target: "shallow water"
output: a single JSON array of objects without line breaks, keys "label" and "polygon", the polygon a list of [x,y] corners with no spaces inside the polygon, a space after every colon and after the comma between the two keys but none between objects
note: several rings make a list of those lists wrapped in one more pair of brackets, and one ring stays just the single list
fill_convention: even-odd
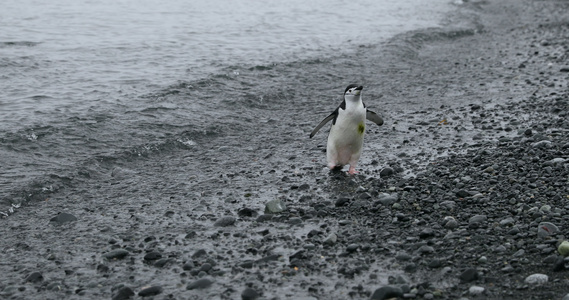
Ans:
[{"label": "shallow water", "polygon": [[[238,1],[64,1],[41,2],[28,0],[6,2],[0,14],[0,145],[0,201],[3,213],[30,200],[43,200],[63,188],[81,189],[82,185],[98,181],[123,169],[143,173],[151,172],[137,165],[142,157],[150,164],[165,168],[180,164],[179,157],[185,158],[186,168],[179,171],[198,184],[218,175],[220,164],[232,172],[231,165],[253,168],[283,143],[291,143],[293,148],[308,150],[316,144],[306,145],[294,137],[304,135],[322,115],[335,106],[340,93],[348,83],[359,82],[367,87],[368,105],[377,107],[381,92],[378,74],[384,67],[376,48],[394,35],[416,29],[439,26],[442,16],[453,8],[446,0],[426,1],[290,1],[284,2]],[[175,161],[163,162],[168,155]]]}]

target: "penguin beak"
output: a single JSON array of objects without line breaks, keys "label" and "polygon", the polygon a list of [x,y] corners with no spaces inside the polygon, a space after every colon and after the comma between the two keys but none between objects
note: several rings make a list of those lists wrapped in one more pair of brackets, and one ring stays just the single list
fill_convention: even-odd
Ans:
[{"label": "penguin beak", "polygon": [[363,88],[363,86],[361,86],[357,87],[354,91],[355,96],[356,95],[360,95]]}]

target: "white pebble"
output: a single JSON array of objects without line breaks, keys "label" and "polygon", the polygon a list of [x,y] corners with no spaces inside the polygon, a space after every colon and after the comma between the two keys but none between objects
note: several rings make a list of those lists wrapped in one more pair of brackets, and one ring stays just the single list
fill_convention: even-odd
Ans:
[{"label": "white pebble", "polygon": [[483,293],[485,289],[484,287],[476,286],[471,286],[469,289],[469,293],[474,296],[479,295]]},{"label": "white pebble", "polygon": [[527,277],[526,276],[525,282],[529,284],[535,284],[537,285],[542,284],[548,282],[548,276],[544,274],[535,273],[537,274],[533,274]]}]

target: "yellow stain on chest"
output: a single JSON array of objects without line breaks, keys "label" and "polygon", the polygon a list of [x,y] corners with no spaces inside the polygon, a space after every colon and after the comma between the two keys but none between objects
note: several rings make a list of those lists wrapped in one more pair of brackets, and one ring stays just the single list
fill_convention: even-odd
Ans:
[{"label": "yellow stain on chest", "polygon": [[363,135],[365,130],[365,124],[362,122],[358,124],[358,130],[359,134]]}]

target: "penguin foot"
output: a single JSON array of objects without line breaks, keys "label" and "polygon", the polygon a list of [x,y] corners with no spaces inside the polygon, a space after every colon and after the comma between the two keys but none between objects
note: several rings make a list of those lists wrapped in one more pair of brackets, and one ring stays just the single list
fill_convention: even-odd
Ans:
[{"label": "penguin foot", "polygon": [[351,166],[350,167],[348,171],[348,174],[353,175],[358,174],[356,173],[360,173],[354,169],[356,168]]},{"label": "penguin foot", "polygon": [[333,171],[341,171],[343,167],[343,165],[332,165],[332,164],[327,166]]}]

